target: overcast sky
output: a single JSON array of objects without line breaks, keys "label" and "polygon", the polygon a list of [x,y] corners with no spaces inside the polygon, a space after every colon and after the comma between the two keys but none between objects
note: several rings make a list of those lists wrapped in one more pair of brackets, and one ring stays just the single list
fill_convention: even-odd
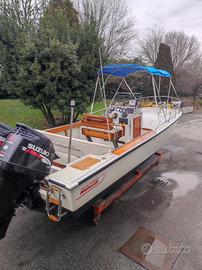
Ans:
[{"label": "overcast sky", "polygon": [[136,25],[140,34],[150,27],[156,25],[160,25],[167,30],[182,30],[188,34],[193,34],[200,39],[202,43],[202,0],[169,0],[165,1],[161,0],[126,0],[129,6],[132,10],[136,17]]}]

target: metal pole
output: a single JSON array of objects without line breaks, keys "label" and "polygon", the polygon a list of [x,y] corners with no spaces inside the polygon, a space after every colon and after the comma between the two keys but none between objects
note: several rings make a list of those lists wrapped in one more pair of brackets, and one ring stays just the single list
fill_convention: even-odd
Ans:
[{"label": "metal pole", "polygon": [[120,83],[114,95],[114,96],[111,101],[109,105],[109,108],[111,106],[115,98],[115,97],[119,90],[124,80],[124,78],[123,78]]},{"label": "metal pole", "polygon": [[94,92],[93,101],[91,105],[91,110],[90,114],[94,113],[93,112],[94,105],[96,97],[97,90],[98,86],[99,78],[99,73],[96,81],[96,84]]},{"label": "metal pole", "polygon": [[99,52],[100,64],[101,68],[100,69],[101,71],[102,85],[103,94],[105,106],[105,110],[107,111],[107,105],[106,98],[105,85],[104,81],[103,66],[102,61],[101,48],[99,48]]},{"label": "metal pole", "polygon": [[[166,116],[163,105],[162,104],[160,93],[160,85],[159,83],[159,87],[158,89],[157,84],[155,79],[154,77],[154,82],[157,90],[158,96],[160,103],[160,108],[162,109],[164,116],[166,122],[167,120]],[[161,78],[159,75],[159,81],[160,83],[160,78]]]},{"label": "metal pole", "polygon": [[153,74],[152,77],[152,83],[154,96],[156,105],[156,110],[157,114],[158,124],[156,128],[158,128],[159,124],[159,119],[158,104],[156,95],[155,80]]},{"label": "metal pole", "polygon": [[125,78],[123,79],[125,80],[123,80],[126,86],[134,98],[136,98],[130,87],[127,82]]},{"label": "metal pole", "polygon": [[[102,86],[104,100],[105,108],[105,115],[107,112],[107,104],[106,97],[105,86],[104,77],[103,70],[102,57],[101,52],[101,48],[99,48],[99,54],[100,62],[101,70]],[[108,136],[108,140],[110,141],[109,126],[109,120],[107,114],[106,116],[107,120]]]},{"label": "metal pole", "polygon": [[159,85],[157,90],[160,97],[161,82],[161,77],[159,75]]},{"label": "metal pole", "polygon": [[171,77],[169,81],[169,86],[167,100],[167,104],[168,106],[170,96],[171,88]]},{"label": "metal pole", "polygon": [[70,163],[71,159],[71,153],[72,137],[72,133],[73,123],[74,113],[75,101],[73,100],[71,100],[70,104],[71,110],[70,125],[69,141],[68,156],[68,163]]}]

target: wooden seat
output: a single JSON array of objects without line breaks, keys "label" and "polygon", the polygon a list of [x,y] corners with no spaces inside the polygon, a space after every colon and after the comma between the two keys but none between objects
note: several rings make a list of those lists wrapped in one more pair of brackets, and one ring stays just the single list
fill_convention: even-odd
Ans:
[{"label": "wooden seat", "polygon": [[88,137],[92,138],[90,137],[98,138],[106,140],[115,141],[115,135],[118,133],[111,133],[107,131],[104,129],[103,131],[99,130],[97,130],[86,128],[82,128],[82,134],[87,137]]},{"label": "wooden seat", "polygon": [[81,121],[82,126],[84,126],[96,128],[109,130],[113,129],[113,120],[109,118],[103,116],[91,115],[84,115]]},{"label": "wooden seat", "polygon": [[85,126],[82,129],[82,134],[87,137],[88,140],[91,140],[91,137],[103,139],[108,141],[117,142],[121,136],[122,137],[124,134],[124,129],[117,132],[113,132],[114,124],[113,126],[113,121],[111,118],[103,117],[105,116],[88,115],[84,115],[83,119],[81,120],[82,126]]}]

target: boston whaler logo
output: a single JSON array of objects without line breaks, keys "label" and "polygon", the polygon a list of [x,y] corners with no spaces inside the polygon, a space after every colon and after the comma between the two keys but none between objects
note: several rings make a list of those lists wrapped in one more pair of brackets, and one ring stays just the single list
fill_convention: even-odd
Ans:
[{"label": "boston whaler logo", "polygon": [[24,147],[23,145],[22,150],[24,151],[28,154],[33,155],[31,156],[35,156],[40,159],[43,163],[48,165],[51,166],[51,163],[49,159],[48,158],[50,153],[47,150],[43,149],[42,148],[31,143],[29,143],[27,147]]},{"label": "boston whaler logo", "polygon": [[95,179],[91,181],[91,182],[87,184],[83,187],[82,187],[80,191],[80,195],[77,199],[77,200],[79,199],[87,193],[89,192],[96,187],[102,183],[106,175],[106,172],[105,172],[99,176]]}]

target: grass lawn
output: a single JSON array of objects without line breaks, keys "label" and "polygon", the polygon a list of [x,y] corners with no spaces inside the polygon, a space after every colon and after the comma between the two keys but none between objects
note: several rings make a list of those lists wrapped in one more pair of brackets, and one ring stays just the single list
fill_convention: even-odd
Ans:
[{"label": "grass lawn", "polygon": [[[23,123],[28,125],[34,128],[43,129],[47,128],[47,124],[45,120],[43,115],[40,110],[34,109],[30,107],[25,105],[20,101],[16,99],[6,99],[4,100],[0,100],[0,122],[7,124],[14,127],[17,123]],[[103,103],[99,102],[95,104],[94,111],[96,111],[104,108]],[[90,113],[90,108],[88,110]],[[97,113],[100,114],[102,113]]]},{"label": "grass lawn", "polygon": [[46,126],[46,122],[40,110],[34,109],[30,107],[26,106],[21,102],[19,100],[13,99],[6,99],[4,100],[0,100],[0,122],[7,124],[14,127],[16,123],[20,123],[20,122],[31,126],[32,127],[41,129],[45,127]]}]

